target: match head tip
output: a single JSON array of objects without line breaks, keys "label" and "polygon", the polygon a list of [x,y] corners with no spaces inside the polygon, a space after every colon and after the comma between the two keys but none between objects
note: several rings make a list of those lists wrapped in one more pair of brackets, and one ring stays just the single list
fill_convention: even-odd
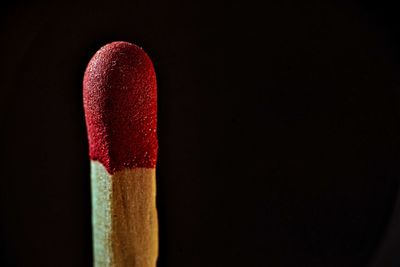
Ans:
[{"label": "match head tip", "polygon": [[147,168],[155,168],[158,145],[156,132],[157,116],[157,106],[156,77],[152,62],[143,49],[133,44],[125,42],[114,42],[104,46],[92,57],[85,71],[83,83],[83,93],[85,114],[89,143],[89,152],[91,160],[97,160],[103,164],[110,173],[126,168],[142,167]]}]

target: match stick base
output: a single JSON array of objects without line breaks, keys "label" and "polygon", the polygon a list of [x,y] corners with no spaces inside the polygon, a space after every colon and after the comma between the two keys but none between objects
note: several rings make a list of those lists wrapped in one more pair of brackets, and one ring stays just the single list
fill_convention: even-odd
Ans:
[{"label": "match stick base", "polygon": [[102,164],[96,161],[91,161],[92,212],[94,263],[94,267],[155,267],[158,254],[158,227],[156,205],[155,199],[156,195],[155,168],[136,168],[119,171],[111,175],[107,171]]}]

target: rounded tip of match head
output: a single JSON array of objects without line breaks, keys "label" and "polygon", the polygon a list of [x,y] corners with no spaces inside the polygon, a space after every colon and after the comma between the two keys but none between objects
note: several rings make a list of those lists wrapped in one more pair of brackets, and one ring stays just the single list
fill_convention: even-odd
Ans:
[{"label": "rounded tip of match head", "polygon": [[153,65],[149,57],[139,46],[126,42],[113,42],[102,47],[91,59],[86,69],[83,84],[83,93],[85,114],[89,141],[90,159],[100,161],[110,173],[126,168],[142,167],[147,168],[155,167],[158,147],[156,131],[157,117],[157,105],[156,78]]}]

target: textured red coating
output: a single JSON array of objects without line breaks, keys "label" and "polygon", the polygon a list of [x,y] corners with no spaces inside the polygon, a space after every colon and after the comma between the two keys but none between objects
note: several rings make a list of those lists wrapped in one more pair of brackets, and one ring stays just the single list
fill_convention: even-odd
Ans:
[{"label": "textured red coating", "polygon": [[85,114],[89,143],[90,159],[100,161],[111,174],[122,169],[139,167],[148,168],[155,168],[158,146],[156,130],[157,118],[157,100],[156,77],[152,62],[145,52],[139,47],[133,44],[125,42],[114,42],[104,46],[92,57],[85,71],[83,83],[83,94]]}]

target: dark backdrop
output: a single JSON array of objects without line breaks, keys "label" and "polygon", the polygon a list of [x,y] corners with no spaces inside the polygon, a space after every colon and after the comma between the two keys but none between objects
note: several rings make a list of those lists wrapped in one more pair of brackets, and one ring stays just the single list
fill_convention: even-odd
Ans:
[{"label": "dark backdrop", "polygon": [[391,267],[400,265],[400,203],[396,204],[400,173],[400,68],[400,28],[399,7],[388,1],[355,2],[350,1],[266,1],[262,4],[248,2],[174,1],[95,1],[37,2],[3,1],[0,10],[0,168],[0,266],[91,266],[91,244],[89,166],[82,100],[82,77],[87,62],[99,47],[116,39],[135,42],[146,50],[154,62],[158,77],[159,95],[159,118],[158,205],[160,221],[160,251],[159,266],[272,266],[276,267],[357,266]]}]

